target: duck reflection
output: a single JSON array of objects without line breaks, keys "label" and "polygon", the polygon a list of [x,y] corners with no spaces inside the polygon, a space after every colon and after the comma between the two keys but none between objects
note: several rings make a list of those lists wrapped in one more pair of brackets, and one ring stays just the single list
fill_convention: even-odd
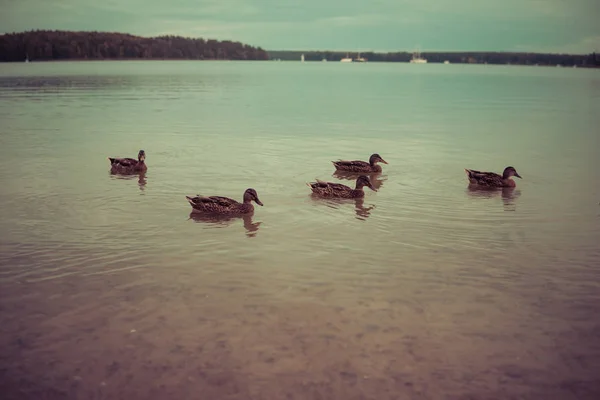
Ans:
[{"label": "duck reflection", "polygon": [[124,173],[110,171],[110,175],[115,179],[132,180],[137,178],[139,189],[143,192],[147,183],[146,172],[144,171],[140,172]]},{"label": "duck reflection", "polygon": [[248,237],[255,237],[262,222],[253,222],[253,214],[233,215],[216,214],[196,212],[192,211],[189,216],[189,218],[198,223],[204,223],[216,227],[226,227],[231,225],[241,218]]},{"label": "duck reflection", "polygon": [[365,220],[370,216],[371,210],[375,208],[375,205],[370,205],[369,207],[365,207],[364,204],[364,198],[359,198],[355,199],[355,211],[357,216],[356,218],[358,219]]},{"label": "duck reflection", "polygon": [[362,198],[349,199],[337,198],[325,198],[317,195],[312,192],[310,196],[315,203],[324,205],[330,208],[336,209],[340,209],[344,205],[354,202],[355,208],[356,218],[361,220],[365,220],[371,215],[371,210],[375,208],[375,205],[372,205],[365,207],[364,203],[366,199]]},{"label": "duck reflection", "polygon": [[386,179],[387,181],[387,175],[382,175],[379,173],[364,174],[358,173],[349,172],[341,171],[336,171],[331,175],[335,178],[342,180],[348,180],[355,181],[361,175],[366,175],[369,179],[374,188],[379,191],[383,184]]},{"label": "duck reflection", "polygon": [[476,185],[468,185],[467,192],[468,196],[472,198],[487,199],[501,197],[505,211],[516,211],[516,201],[521,194],[520,190],[514,187],[492,188],[487,188]]}]

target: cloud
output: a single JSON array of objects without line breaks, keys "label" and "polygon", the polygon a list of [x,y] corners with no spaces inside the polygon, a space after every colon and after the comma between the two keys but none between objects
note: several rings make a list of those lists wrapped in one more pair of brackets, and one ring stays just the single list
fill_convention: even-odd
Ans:
[{"label": "cloud", "polygon": [[319,25],[339,27],[347,27],[370,26],[375,26],[381,23],[390,21],[389,17],[384,15],[374,14],[369,15],[353,16],[339,16],[317,19],[311,22],[311,23],[315,25]]}]

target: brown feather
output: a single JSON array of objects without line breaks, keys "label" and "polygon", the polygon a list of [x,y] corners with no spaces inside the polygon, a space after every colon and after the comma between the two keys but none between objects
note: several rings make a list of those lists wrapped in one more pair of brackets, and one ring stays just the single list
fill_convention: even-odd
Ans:
[{"label": "brown feather", "polygon": [[[195,211],[210,213],[225,214],[247,214],[254,211],[254,207],[248,199],[242,203],[230,198],[221,196],[205,196],[197,195],[193,197],[185,196],[189,203]],[[253,200],[258,202],[257,197]],[[245,196],[249,192],[245,191]]]},{"label": "brown feather", "polygon": [[343,171],[361,173],[377,172],[381,172],[382,170],[380,166],[376,164],[371,166],[368,162],[356,160],[354,161],[341,160],[337,161],[332,161],[337,171]]},{"label": "brown feather", "polygon": [[350,198],[359,198],[364,196],[364,192],[362,188],[360,189],[353,189],[343,184],[321,181],[317,179],[317,182],[312,182],[308,184],[311,188],[313,193],[323,197]]},{"label": "brown feather", "polygon": [[465,169],[468,179],[471,184],[476,184],[480,186],[489,187],[502,187],[511,186],[507,181],[510,179],[504,180],[501,175],[491,172],[483,172],[469,169]]}]

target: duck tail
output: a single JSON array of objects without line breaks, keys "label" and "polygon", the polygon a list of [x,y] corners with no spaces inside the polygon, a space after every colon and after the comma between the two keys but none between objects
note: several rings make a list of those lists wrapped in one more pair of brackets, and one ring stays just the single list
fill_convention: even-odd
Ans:
[{"label": "duck tail", "polygon": [[108,157],[108,159],[109,159],[111,164],[114,164],[115,160],[115,158]]},{"label": "duck tail", "polygon": [[472,178],[472,171],[468,169],[465,168],[465,171],[468,177],[468,178]]}]

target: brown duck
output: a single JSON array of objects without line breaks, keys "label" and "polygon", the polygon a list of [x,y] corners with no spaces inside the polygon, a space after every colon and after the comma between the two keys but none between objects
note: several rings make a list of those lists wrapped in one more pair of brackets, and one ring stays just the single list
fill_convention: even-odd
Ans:
[{"label": "brown duck", "polygon": [[495,188],[506,187],[515,187],[516,183],[510,178],[514,176],[522,179],[514,167],[510,166],[505,168],[502,175],[491,172],[483,172],[475,170],[465,169],[470,184],[477,185],[483,187]]},{"label": "brown duck", "polygon": [[322,181],[318,180],[307,184],[311,189],[314,194],[324,197],[347,198],[361,198],[365,195],[363,187],[368,186],[372,191],[377,191],[373,186],[367,176],[361,175],[356,181],[356,185],[355,189],[342,184]]},{"label": "brown duck", "polygon": [[115,173],[129,173],[142,172],[147,170],[147,167],[145,163],[145,154],[144,150],[140,150],[138,154],[138,159],[128,158],[113,158],[109,157],[111,164],[111,171]]},{"label": "brown duck", "polygon": [[257,193],[254,189],[250,188],[244,192],[242,204],[237,201],[228,197],[214,196],[204,197],[206,196],[197,195],[194,197],[186,196],[187,200],[195,211],[220,214],[248,214],[254,212],[254,207],[250,202],[255,201],[258,205],[263,206],[263,204],[259,199]]},{"label": "brown duck", "polygon": [[340,160],[336,161],[332,161],[337,171],[341,171],[361,173],[370,173],[375,172],[377,173],[382,171],[382,167],[376,163],[382,162],[380,163],[389,164],[378,154],[376,153],[371,155],[368,162],[358,160],[352,161]]}]

